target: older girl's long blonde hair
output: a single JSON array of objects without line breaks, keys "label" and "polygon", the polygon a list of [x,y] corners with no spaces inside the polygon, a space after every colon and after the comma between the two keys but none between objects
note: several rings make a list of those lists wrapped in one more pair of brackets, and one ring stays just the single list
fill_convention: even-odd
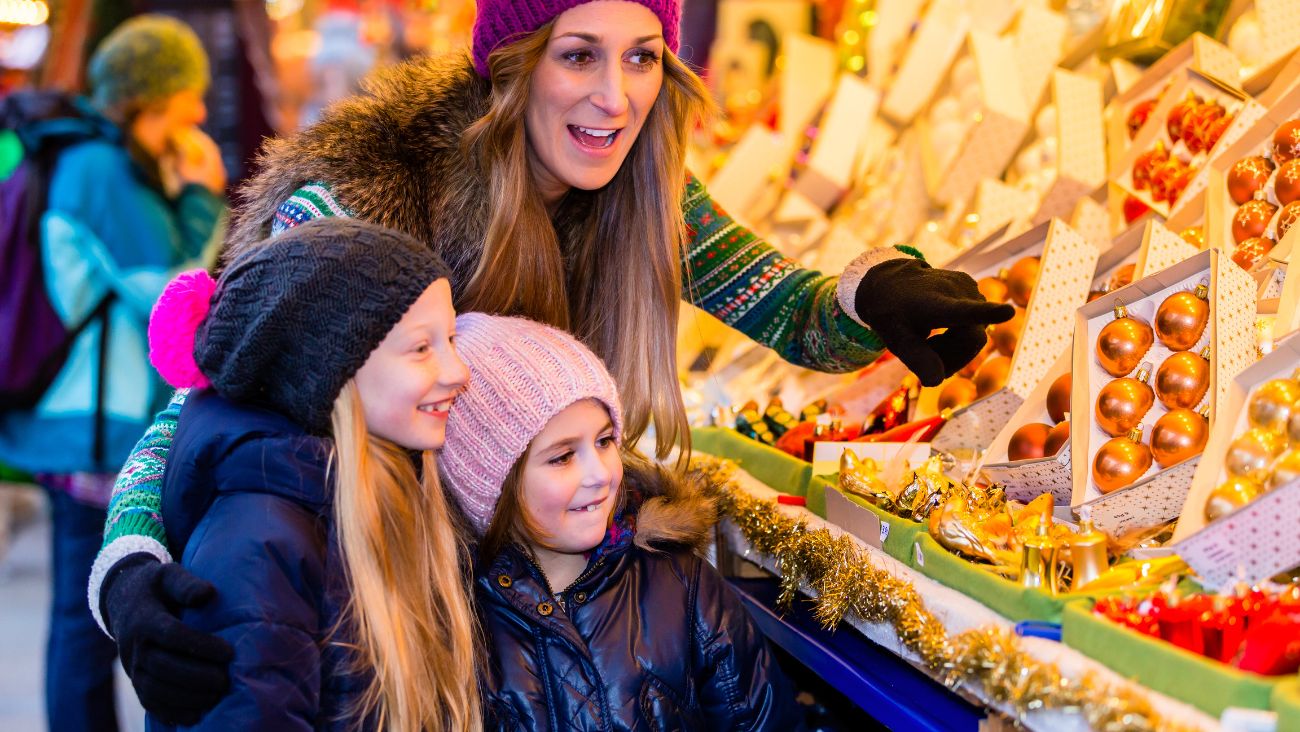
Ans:
[{"label": "older girl's long blonde hair", "polygon": [[489,181],[490,217],[479,267],[458,299],[458,309],[523,315],[572,332],[605,361],[620,388],[629,443],[634,442],[654,419],[657,455],[664,458],[675,445],[689,452],[689,430],[676,369],[677,320],[682,291],[682,262],[685,232],[681,203],[686,177],[685,158],[689,128],[713,109],[704,83],[669,50],[663,52],[664,84],[628,156],[611,182],[593,194],[591,221],[565,252],[533,180],[524,123],[533,72],[544,53],[552,31],[552,22],[520,40],[495,50],[488,59],[493,88],[489,111],[467,130],[463,143],[481,165]]},{"label": "older girl's long blonde hair", "polygon": [[334,503],[338,538],[351,594],[343,619],[354,633],[357,664],[374,673],[357,716],[377,713],[380,729],[407,732],[422,730],[479,730],[483,725],[478,684],[480,648],[472,607],[465,547],[446,502],[431,451],[424,453],[419,476],[407,450],[368,433],[356,387],[349,381],[335,402],[333,416],[335,486]]}]

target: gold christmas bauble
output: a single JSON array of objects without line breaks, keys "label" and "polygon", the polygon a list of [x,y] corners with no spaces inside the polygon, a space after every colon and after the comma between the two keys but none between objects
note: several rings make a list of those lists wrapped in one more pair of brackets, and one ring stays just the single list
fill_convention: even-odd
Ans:
[{"label": "gold christmas bauble", "polygon": [[1300,397],[1300,383],[1292,379],[1273,379],[1258,387],[1249,397],[1247,411],[1250,426],[1280,433],[1285,432],[1293,409]]},{"label": "gold christmas bauble", "polygon": [[1013,355],[1018,344],[1018,340],[1025,324],[1025,309],[1016,306],[1014,316],[1009,320],[993,326],[989,336],[996,350],[1003,355],[1008,357]]},{"label": "gold christmas bauble", "polygon": [[977,397],[977,391],[974,382],[967,378],[960,376],[954,376],[942,388],[938,397],[938,407],[940,411],[947,409],[957,409],[973,402]]},{"label": "gold christmas bauble", "polygon": [[1274,461],[1270,468],[1270,474],[1266,484],[1266,490],[1272,490],[1300,478],[1300,449],[1294,448],[1285,452]]},{"label": "gold christmas bauble", "polygon": [[1172,355],[1163,362],[1157,371],[1155,383],[1155,392],[1161,403],[1168,409],[1193,408],[1199,404],[1208,390],[1210,373],[1210,365],[1203,355],[1186,350]]},{"label": "gold christmas bauble", "polygon": [[1007,356],[993,355],[984,361],[976,372],[973,380],[977,390],[977,397],[981,398],[993,393],[1004,386],[1009,374],[1010,360]]},{"label": "gold christmas bauble", "polygon": [[997,303],[1003,303],[1007,301],[1008,289],[1006,282],[999,277],[989,276],[981,279],[977,282],[977,286],[980,293],[987,301]]},{"label": "gold christmas bauble", "polygon": [[1176,409],[1167,413],[1155,422],[1151,435],[1151,450],[1157,464],[1163,469],[1181,462],[1202,452],[1208,438],[1209,430],[1208,421],[1200,414],[1190,409]]},{"label": "gold christmas bauble", "polygon": [[1104,444],[1094,457],[1092,469],[1092,477],[1098,488],[1104,495],[1130,485],[1143,476],[1152,465],[1153,456],[1149,448],[1140,442],[1140,431],[1127,436],[1113,438]]},{"label": "gold christmas bauble", "polygon": [[1101,329],[1096,345],[1096,353],[1099,363],[1106,372],[1112,376],[1125,376],[1136,368],[1154,343],[1154,332],[1149,324],[1127,315],[1122,306],[1117,308],[1117,317]]},{"label": "gold christmas bauble", "polygon": [[1207,522],[1211,522],[1245,505],[1255,499],[1260,493],[1259,487],[1249,480],[1234,476],[1213,490],[1208,497],[1205,507],[1205,518]]},{"label": "gold christmas bauble", "polygon": [[[986,342],[980,352],[969,362],[958,371],[958,375],[968,378],[973,378],[978,369],[989,356],[995,354],[996,350],[992,341],[986,334]],[[991,331],[991,327],[987,330]]]},{"label": "gold christmas bauble", "polygon": [[1171,295],[1162,302],[1157,311],[1154,326],[1157,337],[1166,348],[1173,351],[1185,351],[1196,345],[1204,331],[1209,318],[1209,305],[1205,296],[1206,290],[1203,286],[1197,288],[1196,292],[1178,292]]},{"label": "gold christmas bauble", "polygon": [[1020,259],[1010,267],[1006,276],[1006,282],[1010,299],[1017,305],[1021,307],[1027,307],[1028,302],[1039,277],[1040,261],[1037,255]]},{"label": "gold christmas bauble", "polygon": [[1109,436],[1116,437],[1126,435],[1137,426],[1153,405],[1155,400],[1154,392],[1150,386],[1142,381],[1132,378],[1120,378],[1107,383],[1099,393],[1095,407],[1096,425]]},{"label": "gold christmas bauble", "polygon": [[1284,451],[1286,444],[1285,439],[1278,433],[1263,429],[1253,428],[1235,439],[1230,445],[1225,458],[1225,467],[1231,475],[1248,479],[1257,484],[1261,484],[1266,480],[1270,465]]}]

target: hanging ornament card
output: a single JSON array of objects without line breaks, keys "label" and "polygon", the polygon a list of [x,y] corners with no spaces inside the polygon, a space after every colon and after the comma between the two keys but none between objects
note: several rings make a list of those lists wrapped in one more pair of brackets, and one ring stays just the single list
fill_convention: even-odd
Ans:
[{"label": "hanging ornament card", "polygon": [[933,440],[934,448],[948,452],[988,446],[1047,374],[1060,353],[1070,345],[1072,312],[1084,303],[1100,252],[1061,220],[1052,220],[966,263],[962,269],[977,279],[998,277],[1006,282],[1009,301],[1017,305],[1017,315],[990,336],[998,350],[987,355],[974,376],[975,385],[985,384],[985,395],[955,412]]},{"label": "hanging ornament card", "polygon": [[1069,33],[1069,22],[1065,16],[1042,5],[1026,4],[1021,10],[1008,34],[1014,45],[1015,57],[1020,78],[1020,89],[1030,112],[1038,108],[1057,65],[1064,55],[1067,37]]},{"label": "hanging ornament card", "polygon": [[1071,454],[1074,487],[1072,506],[1089,505],[1096,525],[1112,535],[1158,525],[1179,516],[1200,454],[1204,448],[1214,416],[1225,406],[1230,380],[1255,359],[1253,280],[1218,250],[1207,250],[1164,270],[1147,275],[1078,309],[1074,334]]},{"label": "hanging ornament card", "polygon": [[1212,588],[1225,588],[1240,580],[1256,583],[1300,564],[1300,381],[1296,380],[1300,359],[1300,338],[1288,338],[1274,351],[1240,373],[1233,381],[1221,417],[1216,422],[1181,513],[1174,537],[1174,550],[1196,570],[1203,583]]},{"label": "hanging ornament card", "polygon": [[[1045,376],[1015,412],[990,445],[981,469],[989,482],[1003,484],[1007,497],[1027,503],[1044,493],[1052,493],[1055,505],[1069,505],[1072,498],[1068,416],[1072,358],[1068,345],[1061,353]],[[1031,457],[1018,457],[1023,454],[1035,455]],[[1012,459],[1015,450],[1018,459]]]},{"label": "hanging ornament card", "polygon": [[892,122],[900,127],[909,126],[918,113],[926,106],[943,80],[948,69],[961,51],[971,21],[969,16],[963,13],[947,16],[929,11],[916,32],[897,73],[882,102],[882,113]]},{"label": "hanging ornament card", "polygon": [[825,211],[830,211],[850,188],[854,180],[855,166],[866,140],[866,133],[871,129],[869,122],[875,118],[880,99],[880,93],[855,75],[843,71],[839,76],[834,92],[820,121],[805,165],[796,177],[794,188]]},{"label": "hanging ornament card", "polygon": [[[1035,188],[1042,191],[1041,200],[1033,219],[1034,223],[1069,216],[1077,202],[1106,182],[1106,156],[1102,90],[1100,82],[1087,76],[1057,69],[1051,77],[1051,104],[1039,111],[1035,119],[1039,139],[1016,156],[1016,169],[1022,180],[1030,175],[1036,178]],[[1042,152],[1034,156],[1035,145],[1041,145]],[[1031,169],[1036,161],[1045,163],[1036,170]]]}]

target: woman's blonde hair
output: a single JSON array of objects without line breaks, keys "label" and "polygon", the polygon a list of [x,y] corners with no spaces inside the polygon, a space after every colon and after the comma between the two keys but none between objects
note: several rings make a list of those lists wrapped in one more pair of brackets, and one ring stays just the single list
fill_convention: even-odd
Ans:
[{"label": "woman's blonde hair", "polygon": [[471,605],[471,586],[467,571],[466,552],[443,493],[432,453],[424,452],[419,476],[408,451],[367,432],[359,396],[353,382],[347,383],[335,403],[332,420],[335,443],[335,522],[351,595],[343,618],[355,635],[355,650],[359,667],[373,671],[373,679],[364,696],[357,716],[377,713],[380,729],[406,732],[418,730],[477,730],[483,727],[478,680],[480,649],[477,627]]},{"label": "woman's blonde hair", "polygon": [[534,182],[524,122],[533,74],[549,43],[553,22],[520,40],[495,50],[488,59],[492,82],[490,110],[466,130],[464,143],[488,178],[491,211],[479,266],[458,299],[458,309],[522,315],[571,331],[605,361],[618,384],[625,409],[625,435],[634,444],[653,418],[656,430],[656,453],[664,458],[675,445],[689,453],[689,430],[676,369],[677,320],[682,292],[682,262],[685,232],[681,203],[686,177],[685,158],[689,129],[713,109],[704,83],[669,50],[662,52],[664,84],[626,160],[608,185],[591,193],[594,214],[568,250],[562,251],[558,235]]}]

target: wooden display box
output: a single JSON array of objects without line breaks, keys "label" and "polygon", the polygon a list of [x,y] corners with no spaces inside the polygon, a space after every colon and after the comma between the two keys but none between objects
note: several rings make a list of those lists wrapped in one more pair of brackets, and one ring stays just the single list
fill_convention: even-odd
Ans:
[{"label": "wooden display box", "polygon": [[1093,273],[1100,254],[1097,248],[1060,220],[1053,220],[964,263],[963,270],[977,278],[994,275],[1020,258],[1037,255],[1041,259],[1039,279],[1026,308],[1025,324],[1010,365],[1007,381],[1003,388],[956,411],[934,438],[934,449],[950,452],[983,448],[989,445],[1049,371],[1058,355],[1070,344],[1071,330],[1070,316],[1086,299]]},{"label": "wooden display box", "polygon": [[1044,195],[1033,218],[1035,224],[1054,218],[1067,218],[1079,200],[1106,183],[1106,157],[1102,91],[1100,82],[1086,76],[1058,69],[1051,77],[1052,102],[1056,109],[1056,135],[1058,149],[1055,179]]},{"label": "wooden display box", "polygon": [[[1210,381],[1203,403],[1210,406],[1211,423],[1226,405],[1228,383],[1255,358],[1254,317],[1254,282],[1222,253],[1211,248],[1183,262],[1140,279],[1080,308],[1076,314],[1073,351],[1072,432],[1073,506],[1089,505],[1095,525],[1112,535],[1121,535],[1130,530],[1155,526],[1176,518],[1183,507],[1198,458],[1194,457],[1162,470],[1154,461],[1147,473],[1131,485],[1104,495],[1094,482],[1091,468],[1096,453],[1110,437],[1095,426],[1094,407],[1101,388],[1114,379],[1097,364],[1095,345],[1101,329],[1114,319],[1114,306],[1122,303],[1130,315],[1152,325],[1157,307],[1170,295],[1206,284],[1209,291],[1210,317],[1200,341],[1190,351],[1197,352],[1208,346],[1211,352]],[[1151,376],[1148,382],[1154,387],[1156,370],[1171,353],[1157,339],[1134,372],[1149,363]],[[1157,400],[1142,421],[1144,442],[1149,442],[1151,426],[1166,410]]]},{"label": "wooden display box", "polygon": [[1232,382],[1225,405],[1213,426],[1204,455],[1197,468],[1175,532],[1173,548],[1198,574],[1202,583],[1210,588],[1225,589],[1239,581],[1259,582],[1300,564],[1300,479],[1279,487],[1207,525],[1204,514],[1204,507],[1209,494],[1228,478],[1223,459],[1232,441],[1249,429],[1246,406],[1251,395],[1261,384],[1273,379],[1291,377],[1300,365],[1300,338],[1287,338],[1271,353],[1241,372]]},{"label": "wooden display box", "polygon": [[[980,31],[970,31],[964,48],[974,63],[979,89],[977,108],[969,120],[962,120],[964,133],[951,158],[946,160],[933,141],[934,119],[930,114],[917,125],[921,131],[922,155],[927,189],[934,201],[946,205],[968,201],[982,178],[999,178],[1014,156],[1030,126],[1030,113],[1019,85],[1014,42]],[[950,76],[944,90],[958,92],[956,82]]]}]

